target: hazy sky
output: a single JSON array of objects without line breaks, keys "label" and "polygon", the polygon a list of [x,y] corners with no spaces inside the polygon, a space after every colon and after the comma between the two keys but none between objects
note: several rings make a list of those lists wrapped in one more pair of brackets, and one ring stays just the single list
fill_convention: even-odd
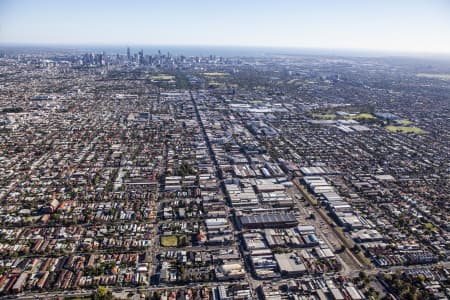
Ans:
[{"label": "hazy sky", "polygon": [[120,1],[108,0],[0,0],[0,43],[127,45],[230,45],[317,48],[331,48],[389,50],[408,52],[433,52],[450,53],[450,0],[234,0],[171,0],[147,1],[125,0]]}]

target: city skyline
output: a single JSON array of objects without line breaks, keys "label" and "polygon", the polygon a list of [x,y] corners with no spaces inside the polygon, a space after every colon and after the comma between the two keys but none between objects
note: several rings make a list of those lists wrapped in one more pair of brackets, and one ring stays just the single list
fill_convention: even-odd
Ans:
[{"label": "city skyline", "polygon": [[337,3],[330,1],[318,1],[314,3],[307,3],[303,1],[285,1],[282,5],[274,1],[228,1],[227,3],[198,1],[194,4],[177,1],[171,3],[130,1],[126,4],[113,1],[98,1],[91,3],[84,1],[66,1],[62,3],[50,0],[37,2],[27,1],[0,1],[0,44],[78,45],[131,45],[228,46],[367,50],[412,53],[450,53],[450,4],[446,1],[382,1],[372,2],[348,1]]}]

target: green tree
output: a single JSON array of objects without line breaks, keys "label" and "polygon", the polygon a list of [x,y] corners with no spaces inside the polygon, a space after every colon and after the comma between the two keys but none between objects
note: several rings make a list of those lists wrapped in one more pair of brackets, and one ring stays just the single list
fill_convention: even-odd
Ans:
[{"label": "green tree", "polygon": [[110,291],[105,287],[100,286],[92,295],[91,298],[93,300],[113,300],[114,298],[111,291]]},{"label": "green tree", "polygon": [[421,280],[419,281],[423,283],[426,279],[426,278],[423,274],[419,274],[418,277],[418,279]]},{"label": "green tree", "polygon": [[151,299],[154,300],[160,300],[161,298],[161,292],[159,291],[155,291],[153,294]]}]

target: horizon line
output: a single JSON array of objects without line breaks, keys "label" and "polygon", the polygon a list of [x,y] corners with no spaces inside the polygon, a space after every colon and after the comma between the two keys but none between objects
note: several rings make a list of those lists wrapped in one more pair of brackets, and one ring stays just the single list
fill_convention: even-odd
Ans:
[{"label": "horizon line", "polygon": [[153,44],[141,43],[75,43],[68,43],[46,42],[39,43],[31,42],[0,42],[0,47],[48,47],[53,48],[62,47],[94,47],[98,48],[105,47],[115,47],[119,48],[136,47],[175,47],[180,48],[184,47],[189,48],[228,48],[259,49],[261,50],[266,49],[299,51],[303,50],[314,51],[330,51],[347,52],[371,54],[376,54],[384,56],[396,55],[405,56],[424,56],[428,57],[439,56],[450,57],[450,52],[411,51],[405,50],[384,49],[362,48],[323,47],[301,46],[291,46],[255,45],[220,44],[169,44],[157,43]]}]

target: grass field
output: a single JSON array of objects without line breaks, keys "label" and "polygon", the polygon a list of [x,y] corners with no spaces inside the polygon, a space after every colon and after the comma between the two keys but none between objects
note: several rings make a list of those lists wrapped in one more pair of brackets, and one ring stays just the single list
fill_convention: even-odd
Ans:
[{"label": "grass field", "polygon": [[35,222],[40,218],[42,217],[39,215],[37,216],[29,216],[25,218],[27,221],[31,222]]},{"label": "grass field", "polygon": [[419,77],[434,78],[444,80],[450,80],[450,74],[438,74],[424,73],[420,73],[415,75]]},{"label": "grass field", "polygon": [[375,119],[375,116],[369,113],[362,113],[358,114],[354,116],[346,116],[345,119],[361,120],[362,119]]},{"label": "grass field", "polygon": [[252,99],[254,100],[249,100],[250,103],[254,103],[255,104],[268,102],[271,100],[265,99]]},{"label": "grass field", "polygon": [[336,115],[332,114],[312,114],[312,117],[316,119],[329,120],[335,119],[336,117]]},{"label": "grass field", "polygon": [[175,78],[174,76],[170,75],[162,74],[158,74],[160,75],[154,75],[150,76],[151,81],[152,80],[161,81],[167,81],[174,80]]},{"label": "grass field", "polygon": [[168,236],[162,236],[161,239],[161,246],[166,247],[177,247],[178,245],[178,237],[175,235],[170,235]]},{"label": "grass field", "polygon": [[287,84],[295,84],[300,83],[300,79],[292,79],[288,81],[287,80]]},{"label": "grass field", "polygon": [[425,223],[424,226],[425,228],[429,230],[434,230],[432,231],[436,230],[436,226],[435,228],[434,224],[427,222],[429,223]]},{"label": "grass field", "polygon": [[203,73],[203,75],[208,76],[214,77],[214,76],[218,77],[219,76],[226,76],[230,75],[228,73],[220,72],[205,72],[207,73]]},{"label": "grass field", "polygon": [[223,83],[218,82],[214,81],[210,81],[209,83],[208,81],[208,86],[211,87],[217,87],[224,88],[226,85]]},{"label": "grass field", "polygon": [[385,127],[388,131],[393,132],[411,133],[418,134],[423,134],[428,133],[425,131],[417,127],[398,126],[394,126],[390,125],[392,126],[387,126]]},{"label": "grass field", "polygon": [[401,120],[397,120],[396,122],[402,125],[411,125],[413,122],[409,120],[405,119],[399,119]]}]

